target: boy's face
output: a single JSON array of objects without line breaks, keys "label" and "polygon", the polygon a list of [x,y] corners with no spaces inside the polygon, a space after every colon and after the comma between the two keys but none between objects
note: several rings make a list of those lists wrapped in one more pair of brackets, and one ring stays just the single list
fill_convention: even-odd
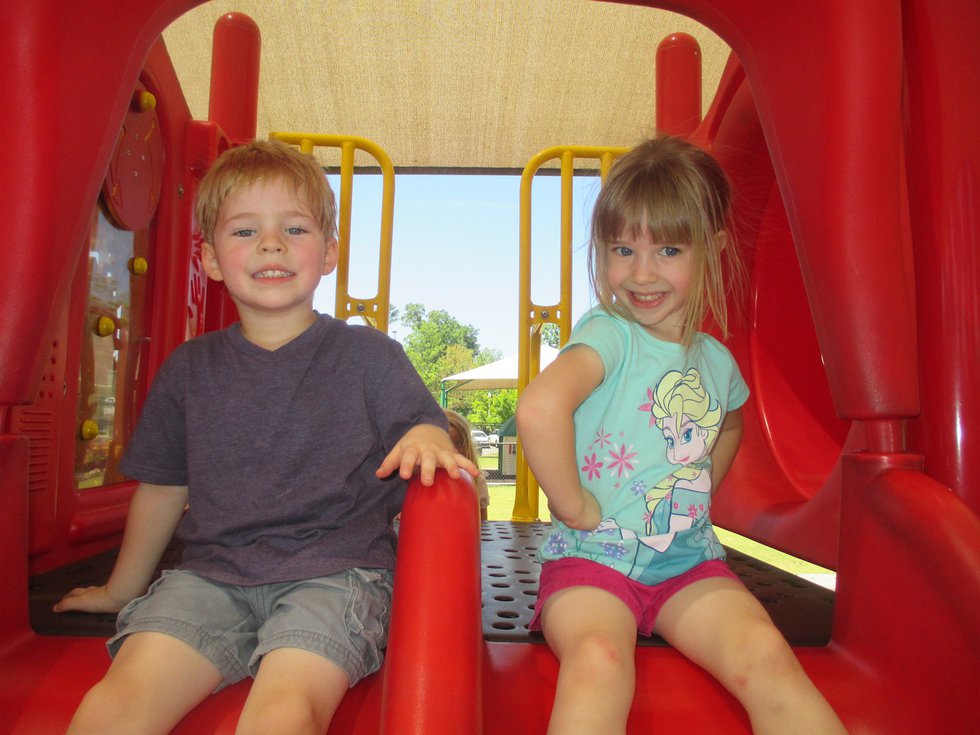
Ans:
[{"label": "boy's face", "polygon": [[312,310],[313,295],[322,275],[329,274],[337,264],[337,243],[332,237],[328,240],[306,205],[289,184],[281,178],[272,178],[235,188],[229,192],[219,209],[212,243],[205,243],[203,250],[203,263],[206,274],[212,279],[224,282],[243,319],[266,315],[308,317]]}]

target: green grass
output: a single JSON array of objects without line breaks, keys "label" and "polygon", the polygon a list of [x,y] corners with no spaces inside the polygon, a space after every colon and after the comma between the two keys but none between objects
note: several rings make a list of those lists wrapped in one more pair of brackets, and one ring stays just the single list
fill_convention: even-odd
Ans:
[{"label": "green grass", "polygon": [[478,456],[478,466],[484,470],[494,470],[498,468],[498,458],[495,456]]},{"label": "green grass", "polygon": [[[489,485],[490,503],[488,510],[488,520],[511,520],[516,492],[516,485],[512,484],[506,485],[491,484]],[[550,521],[550,515],[548,511],[546,497],[539,490],[539,518],[544,521]]]}]

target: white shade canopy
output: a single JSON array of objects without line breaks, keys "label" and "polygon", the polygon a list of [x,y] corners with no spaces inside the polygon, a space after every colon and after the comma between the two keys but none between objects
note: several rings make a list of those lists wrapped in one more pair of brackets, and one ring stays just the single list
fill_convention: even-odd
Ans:
[{"label": "white shade canopy", "polygon": [[[470,370],[443,378],[441,382],[444,391],[459,389],[466,390],[492,390],[512,388],[517,388],[519,366],[518,355],[515,354],[494,362],[474,368]],[[540,365],[542,369],[552,362],[558,354],[558,350],[542,344]]]}]

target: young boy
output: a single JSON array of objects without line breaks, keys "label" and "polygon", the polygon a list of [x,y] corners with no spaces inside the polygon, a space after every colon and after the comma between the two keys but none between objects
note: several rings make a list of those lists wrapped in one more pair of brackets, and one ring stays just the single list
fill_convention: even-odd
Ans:
[{"label": "young boy", "polygon": [[[89,691],[72,720],[69,733],[167,733],[208,694],[248,675],[255,678],[238,724],[238,732],[324,733],[347,688],[380,667],[386,640],[395,542],[390,523],[402,504],[407,480],[418,466],[423,484],[431,484],[437,466],[458,477],[461,469],[476,477],[478,468],[455,451],[446,431],[447,420],[397,343],[376,331],[315,314],[311,303],[321,275],[330,273],[338,261],[334,197],[314,159],[278,142],[256,142],[224,153],[200,183],[195,211],[206,242],[201,258],[208,277],[225,283],[239,311],[240,323],[180,345],[159,371],[120,469],[140,481],[132,501],[119,557],[105,586],[71,590],[55,610],[119,611],[119,633],[107,643],[114,659],[104,679]],[[184,545],[183,563],[144,591],[175,529]]]}]

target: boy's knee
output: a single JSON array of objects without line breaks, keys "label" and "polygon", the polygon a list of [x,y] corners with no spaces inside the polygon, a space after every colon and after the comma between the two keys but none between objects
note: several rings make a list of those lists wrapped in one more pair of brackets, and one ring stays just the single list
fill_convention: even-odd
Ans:
[{"label": "boy's knee", "polygon": [[238,735],[275,735],[279,733],[321,733],[325,732],[331,720],[332,712],[321,711],[311,702],[301,697],[290,696],[272,700],[266,700],[248,710],[247,714],[239,724],[237,731]]},{"label": "boy's knee", "polygon": [[85,735],[89,733],[101,735],[111,735],[115,733],[131,733],[139,720],[139,716],[145,709],[133,690],[121,691],[113,680],[103,679],[86,694],[75,713],[68,730],[68,735]]}]

